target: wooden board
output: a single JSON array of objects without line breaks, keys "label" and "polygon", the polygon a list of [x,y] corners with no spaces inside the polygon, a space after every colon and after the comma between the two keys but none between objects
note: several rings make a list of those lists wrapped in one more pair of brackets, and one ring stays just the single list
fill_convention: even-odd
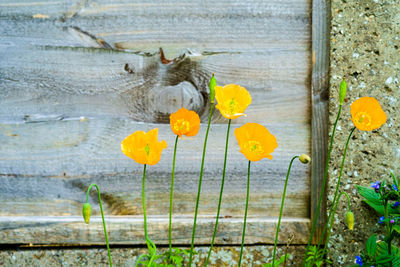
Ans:
[{"label": "wooden board", "polygon": [[[209,107],[207,82],[214,72],[219,84],[236,83],[247,88],[254,100],[246,111],[248,116],[233,121],[230,139],[226,181],[222,209],[224,235],[218,238],[216,243],[237,243],[241,231],[239,225],[244,212],[247,162],[239,150],[232,131],[246,122],[257,122],[264,125],[277,137],[279,146],[274,152],[272,161],[266,159],[252,165],[249,214],[255,229],[264,229],[266,233],[256,239],[256,231],[248,236],[247,243],[271,243],[280,203],[286,171],[291,157],[303,153],[311,154],[311,0],[233,1],[171,1],[160,3],[153,1],[70,1],[36,2],[28,0],[18,2],[4,1],[0,4],[0,200],[3,204],[0,210],[0,229],[1,243],[65,243],[94,244],[102,242],[102,236],[93,229],[76,224],[88,185],[94,182],[100,186],[109,226],[116,235],[111,241],[120,244],[143,244],[142,232],[128,229],[141,229],[141,189],[142,167],[120,153],[120,143],[124,137],[137,130],[159,129],[159,139],[165,139],[168,144],[159,164],[148,168],[146,195],[151,235],[158,232],[155,241],[165,243],[167,235],[170,179],[174,138],[167,121],[169,114],[182,106],[195,110],[206,123]],[[175,186],[174,214],[179,217],[175,237],[185,243],[190,238],[203,141],[206,127],[204,123],[196,137],[180,139],[178,146]],[[216,211],[223,161],[226,121],[218,112],[214,117],[210,133],[199,213],[205,221],[200,226],[198,243],[207,244]],[[296,162],[292,170],[284,214],[290,217],[280,239],[282,244],[290,231],[298,233],[293,242],[303,244],[309,230],[311,184],[309,167]],[[97,195],[93,193],[89,201],[97,204]],[[232,236],[229,241],[224,241],[223,236]],[[94,204],[94,217],[99,214]],[[165,55],[159,54],[161,46]],[[45,230],[40,225],[50,225]]]}]

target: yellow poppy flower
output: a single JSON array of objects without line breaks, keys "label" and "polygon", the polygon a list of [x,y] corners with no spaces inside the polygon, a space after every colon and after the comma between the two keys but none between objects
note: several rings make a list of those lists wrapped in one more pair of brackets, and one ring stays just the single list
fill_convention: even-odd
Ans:
[{"label": "yellow poppy flower", "polygon": [[170,115],[170,122],[171,130],[172,130],[174,134],[178,135],[180,137],[183,135],[190,136],[194,136],[198,133],[200,126],[200,119],[197,113],[193,111],[189,111],[183,107],[176,112]]},{"label": "yellow poppy flower", "polygon": [[366,131],[370,131],[378,128],[382,126],[386,122],[387,118],[379,103],[375,98],[371,97],[363,97],[354,101],[351,105],[351,112],[352,120],[356,128],[360,130]]},{"label": "yellow poppy flower", "polygon": [[121,143],[121,151],[127,156],[133,159],[136,163],[143,164],[154,165],[158,163],[161,157],[162,150],[166,148],[167,144],[165,140],[158,142],[157,138],[158,132],[158,128],[156,128],[151,130],[146,133],[143,131],[137,131],[130,135],[125,138]]},{"label": "yellow poppy flower", "polygon": [[266,127],[257,123],[247,123],[239,128],[235,129],[235,135],[241,149],[240,152],[250,161],[258,161],[264,158],[272,159],[273,158],[271,154],[278,146],[276,137],[269,132]]},{"label": "yellow poppy flower", "polygon": [[232,84],[228,84],[223,87],[219,86],[215,86],[216,99],[218,103],[216,107],[226,119],[235,119],[241,116],[245,115],[244,112],[247,107],[251,102],[251,97],[249,93],[245,88],[238,85]]}]

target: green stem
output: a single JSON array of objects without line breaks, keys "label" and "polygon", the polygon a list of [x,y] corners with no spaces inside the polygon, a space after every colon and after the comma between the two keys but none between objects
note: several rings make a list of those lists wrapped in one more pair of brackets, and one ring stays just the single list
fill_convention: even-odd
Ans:
[{"label": "green stem", "polygon": [[[326,242],[323,249],[322,256],[324,256],[326,252],[327,247],[327,243],[328,243],[333,225],[334,221],[333,223],[334,217],[332,216],[331,218],[330,215],[327,222],[329,223],[329,229],[328,229]],[[345,192],[341,192],[337,198],[337,199],[336,203],[332,203],[332,208],[334,205],[333,214],[336,214],[336,212],[339,202],[340,198],[343,194],[347,197],[348,205],[348,210],[351,211],[351,204],[350,199],[347,193]],[[330,223],[329,221],[330,219]],[[318,246],[319,248],[319,245]]]},{"label": "green stem", "polygon": [[304,256],[302,266],[304,266],[307,257],[307,253],[309,249],[315,230],[319,216],[319,214],[321,206],[322,199],[324,194],[327,177],[331,153],[333,145],[333,141],[338,121],[341,113],[342,107],[342,105],[339,105],[338,115],[337,115],[333,128],[331,136],[326,160],[325,165],[325,169],[321,188],[321,192],[319,198],[318,205],[317,203],[317,208],[315,211],[312,227],[311,231],[307,245]]},{"label": "green stem", "polygon": [[178,140],[179,136],[177,135],[176,137],[174,149],[173,160],[172,170],[171,181],[170,199],[169,216],[169,254],[171,257],[172,251],[172,216],[173,204],[174,184],[175,169],[176,153]]},{"label": "green stem", "polygon": [[[341,192],[339,195],[335,204],[334,212],[336,212],[339,201],[342,195],[345,195],[347,199],[348,205],[348,210],[351,211],[351,208],[350,199],[347,193],[345,192]],[[331,226],[328,230],[328,232],[329,234],[332,227],[333,219],[334,218],[331,218],[331,223],[330,227]]]},{"label": "green stem", "polygon": [[[351,203],[349,195],[345,192],[342,192],[341,195],[344,194],[346,196],[348,203],[348,211],[351,211]],[[340,199],[340,196],[339,197]]]},{"label": "green stem", "polygon": [[196,229],[197,218],[199,203],[201,191],[202,182],[204,166],[206,149],[208,137],[211,121],[213,111],[214,107],[214,104],[211,104],[207,128],[204,141],[202,159],[199,179],[197,196],[196,201],[195,211],[193,227],[192,234],[191,246],[189,260],[189,267],[191,266],[194,246],[194,242]]},{"label": "green stem", "polygon": [[290,173],[292,165],[294,160],[300,156],[296,156],[291,159],[286,176],[284,188],[282,197],[280,211],[277,227],[275,238],[273,254],[272,262],[272,266],[275,266],[276,249],[277,245],[279,232],[280,228],[281,220],[282,217],[284,204],[287,186]]},{"label": "green stem", "polygon": [[99,187],[95,184],[91,184],[87,190],[86,201],[88,204],[89,193],[92,187],[95,186],[97,190],[98,194],[99,203],[102,219],[103,226],[106,243],[108,254],[109,261],[110,267],[112,267],[112,262],[111,255],[110,251],[108,238],[105,221],[104,216],[104,214],[101,200],[101,196]]},{"label": "green stem", "polygon": [[217,211],[216,220],[213,233],[212,240],[208,254],[205,264],[205,267],[207,267],[209,259],[211,254],[215,239],[217,229],[222,199],[223,191],[224,187],[224,183],[226,170],[227,154],[228,150],[229,134],[231,122],[231,119],[229,119],[228,125],[227,129],[226,140],[225,152],[223,169],[221,185],[219,198],[218,207]]},{"label": "green stem", "polygon": [[152,262],[154,259],[156,252],[156,247],[154,243],[152,242],[148,236],[147,225],[146,207],[145,204],[145,187],[146,169],[147,164],[144,164],[143,174],[142,185],[142,202],[144,221],[144,225],[145,239],[149,250],[151,246],[152,250],[151,256],[149,261],[148,266],[151,266]]},{"label": "green stem", "polygon": [[[336,184],[336,187],[334,197],[331,208],[330,208],[329,212],[328,221],[327,219],[328,224],[326,224],[319,243],[318,244],[318,248],[320,243],[323,239],[325,235],[326,227],[329,223],[329,228],[326,234],[325,245],[324,244],[323,255],[324,255],[326,251],[327,245],[329,241],[331,229],[332,229],[333,225],[334,214],[336,213],[337,203],[339,202],[338,193],[341,179],[343,171],[349,142],[353,133],[356,128],[354,127],[353,127],[346,141],[342,159],[339,175],[338,180]],[[335,206],[334,208],[335,204],[336,202],[336,208]]]},{"label": "green stem", "polygon": [[240,267],[242,258],[244,244],[246,227],[247,214],[248,208],[249,195],[250,191],[249,189],[250,187],[250,171],[251,161],[249,161],[248,164],[248,170],[247,187],[247,191],[246,200],[245,211],[243,228],[242,237],[241,247],[239,261],[238,266]]},{"label": "green stem", "polygon": [[[389,237],[388,242],[388,253],[391,257],[392,252],[391,249],[391,240],[392,242],[391,233],[391,226],[389,218],[388,204],[388,200],[386,198],[384,201],[384,215],[386,220],[387,236]],[[392,261],[390,261],[389,264],[390,267],[392,267]]]},{"label": "green stem", "polygon": [[146,164],[144,164],[143,176],[142,183],[142,204],[143,210],[144,222],[144,226],[145,238],[149,237],[148,236],[147,227],[147,218],[146,214],[145,199],[145,187],[146,169]]}]

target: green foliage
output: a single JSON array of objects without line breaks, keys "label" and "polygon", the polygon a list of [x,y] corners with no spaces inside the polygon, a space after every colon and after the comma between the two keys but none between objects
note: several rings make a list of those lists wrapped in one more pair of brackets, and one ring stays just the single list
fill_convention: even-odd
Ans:
[{"label": "green foliage", "polygon": [[274,264],[270,263],[263,264],[262,267],[278,267],[282,265],[286,261],[288,257],[292,256],[291,255],[287,253],[285,253],[285,254],[281,256],[279,260],[275,261],[275,263]]},{"label": "green foliage", "polygon": [[310,246],[308,251],[306,257],[305,267],[310,267],[315,266],[319,267],[325,265],[323,264],[328,264],[332,263],[329,259],[325,259],[324,256],[324,249],[317,246]]},{"label": "green foliage", "polygon": [[364,187],[357,185],[357,189],[360,195],[364,197],[366,199],[362,200],[369,205],[371,207],[378,213],[381,215],[385,214],[384,213],[384,206],[380,198],[380,195],[374,191],[374,189],[368,187]]},{"label": "green foliage", "polygon": [[[376,235],[372,235],[366,242],[365,249],[360,256],[357,256],[358,260],[362,260],[362,265],[363,266],[388,267],[400,266],[400,249],[392,244],[391,243],[394,238],[400,236],[400,219],[399,204],[400,196],[398,191],[399,177],[397,178],[391,173],[393,184],[388,184],[385,182],[376,182],[371,185],[372,188],[357,186],[358,192],[364,197],[363,201],[373,208],[379,215],[384,215],[379,218],[379,223],[385,230],[385,235],[384,240],[377,240]],[[361,266],[358,264],[351,266]]]},{"label": "green foliage", "polygon": [[[376,236],[374,235],[368,239],[365,250],[362,254],[363,261],[362,266],[388,267],[390,266],[390,262],[392,261],[392,266],[400,266],[400,249],[395,246],[391,245],[391,256],[388,252],[388,244],[384,241],[380,241],[376,242]],[[360,265],[356,264],[355,265],[351,265],[351,267],[357,267]]]},{"label": "green foliage", "polygon": [[398,189],[399,184],[400,176],[396,178],[394,174],[391,172],[392,179],[394,186],[395,184]]},{"label": "green foliage", "polygon": [[[187,249],[173,248],[173,251],[170,255],[168,251],[164,253],[163,264],[166,264],[164,265],[159,265],[162,266],[174,266],[181,267],[183,262],[184,256],[188,256],[190,253],[190,249]],[[193,254],[196,254],[196,252],[193,252]]]},{"label": "green foliage", "polygon": [[[360,195],[364,197],[366,199],[362,200],[369,205],[371,207],[378,213],[381,215],[384,215],[384,204],[380,195],[380,194],[376,193],[374,189],[357,185],[357,189]],[[399,209],[395,209],[390,206],[388,206],[388,210],[389,214],[392,214],[399,213]]]},{"label": "green foliage", "polygon": [[[182,267],[183,263],[184,257],[189,255],[191,249],[187,249],[173,248],[173,250],[171,254],[167,251],[162,254],[154,256],[154,260],[152,262],[150,266],[149,264],[152,253],[141,255],[139,258],[136,264],[136,266],[141,266],[160,267]],[[193,252],[194,255],[197,252]]]},{"label": "green foliage", "polygon": [[375,255],[377,246],[376,245],[376,235],[373,235],[367,240],[366,245],[366,252],[369,257],[373,257]]}]

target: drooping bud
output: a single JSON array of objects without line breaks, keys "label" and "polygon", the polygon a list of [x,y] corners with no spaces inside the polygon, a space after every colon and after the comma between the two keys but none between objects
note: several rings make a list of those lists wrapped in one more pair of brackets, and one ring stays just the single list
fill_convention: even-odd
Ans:
[{"label": "drooping bud", "polygon": [[215,87],[217,84],[216,80],[214,76],[214,73],[213,73],[209,83],[210,95],[210,100],[211,104],[214,104],[215,94]]},{"label": "drooping bud", "polygon": [[304,164],[306,164],[310,163],[311,159],[310,156],[309,156],[306,154],[301,154],[299,157],[300,162]]},{"label": "drooping bud", "polygon": [[339,100],[340,105],[342,105],[345,98],[346,93],[347,89],[347,85],[345,81],[345,80],[344,78],[340,85]]},{"label": "drooping bud", "polygon": [[346,223],[349,229],[349,230],[353,230],[354,226],[354,214],[350,211],[349,210],[346,214]]},{"label": "drooping bud", "polygon": [[91,213],[92,208],[91,207],[90,203],[86,202],[83,206],[82,211],[83,217],[86,224],[89,224]]}]

